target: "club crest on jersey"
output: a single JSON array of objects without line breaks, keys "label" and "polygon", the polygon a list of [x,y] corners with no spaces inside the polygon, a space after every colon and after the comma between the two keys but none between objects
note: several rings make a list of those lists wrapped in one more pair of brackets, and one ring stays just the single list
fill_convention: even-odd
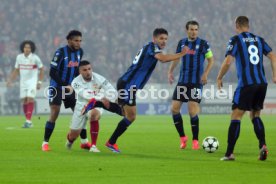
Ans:
[{"label": "club crest on jersey", "polygon": [[79,63],[77,62],[70,61],[67,66],[68,67],[78,67],[79,65]]},{"label": "club crest on jersey", "polygon": [[196,49],[199,49],[199,45],[196,45]]},{"label": "club crest on jersey", "polygon": [[80,60],[80,55],[77,56],[78,60]]}]

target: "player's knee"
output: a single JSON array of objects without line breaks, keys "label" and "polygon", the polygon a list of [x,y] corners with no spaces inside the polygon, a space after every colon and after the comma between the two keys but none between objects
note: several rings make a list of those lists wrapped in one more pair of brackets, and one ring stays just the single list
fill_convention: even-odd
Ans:
[{"label": "player's knee", "polygon": [[176,107],[172,106],[171,108],[171,112],[172,114],[176,114],[180,113],[180,109]]},{"label": "player's knee", "polygon": [[135,121],[136,117],[136,114],[134,113],[130,113],[132,114],[129,114],[125,117],[131,122]]}]

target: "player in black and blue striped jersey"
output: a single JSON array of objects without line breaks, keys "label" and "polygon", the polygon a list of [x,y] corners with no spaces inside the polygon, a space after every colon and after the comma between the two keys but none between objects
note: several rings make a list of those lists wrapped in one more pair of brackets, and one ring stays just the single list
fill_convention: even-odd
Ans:
[{"label": "player in black and blue striped jersey", "polygon": [[[214,62],[213,54],[207,41],[198,37],[199,27],[199,23],[193,20],[186,23],[186,30],[187,36],[179,41],[176,51],[178,54],[185,45],[189,48],[186,55],[181,58],[181,63],[179,79],[174,91],[172,101],[172,117],[177,131],[180,137],[180,148],[185,149],[188,138],[185,134],[183,123],[182,116],[180,112],[183,102],[187,104],[190,118],[191,128],[192,126],[193,142],[192,149],[199,149],[198,137],[199,131],[199,119],[198,114],[200,110],[199,105],[201,101],[201,95],[203,87],[207,82],[207,78],[210,71]],[[172,84],[174,80],[173,72],[176,66],[180,62],[177,60],[172,62],[169,69],[168,74],[169,83]],[[206,59],[208,63],[204,71],[204,65]]]},{"label": "player in black and blue striped jersey", "polygon": [[266,160],[268,152],[266,145],[264,125],[260,117],[261,109],[263,109],[263,105],[267,89],[267,81],[265,75],[263,63],[263,55],[267,56],[271,60],[273,75],[273,82],[276,83],[276,56],[270,47],[263,38],[249,32],[249,19],[245,16],[240,16],[235,19],[237,35],[233,36],[229,41],[225,57],[226,57],[222,65],[217,78],[217,83],[219,90],[222,86],[222,79],[230,67],[231,64],[235,57],[238,80],[238,85],[234,93],[231,118],[228,134],[228,146],[225,155],[221,160],[234,160],[234,148],[240,132],[240,124],[242,117],[246,111],[250,111],[250,117],[253,124],[255,133],[259,141],[259,147],[260,151],[259,160]]},{"label": "player in black and blue striped jersey", "polygon": [[153,33],[153,41],[145,45],[137,54],[132,62],[132,64],[127,71],[127,72],[120,77],[117,83],[117,89],[119,94],[118,103],[123,106],[124,117],[119,123],[117,127],[108,141],[107,140],[106,146],[111,150],[115,152],[120,152],[116,143],[118,137],[122,135],[126,130],[128,126],[132,124],[136,117],[136,91],[143,88],[149,79],[158,61],[158,60],[163,63],[172,61],[178,59],[187,53],[187,47],[183,48],[179,53],[173,54],[163,54],[161,50],[165,48],[167,42],[168,36],[168,31],[162,28],[156,28]]},{"label": "player in black and blue striped jersey", "polygon": [[[50,69],[50,84],[48,93],[49,97],[50,111],[50,115],[49,119],[46,123],[45,127],[44,140],[42,144],[42,151],[48,151],[49,147],[48,143],[55,126],[55,123],[58,117],[62,101],[63,101],[65,108],[69,108],[74,109],[76,102],[75,95],[71,86],[71,83],[74,78],[79,75],[78,67],[83,55],[83,51],[81,47],[82,35],[81,31],[75,30],[71,30],[68,34],[66,38],[68,43],[66,46],[57,49],[51,62]],[[89,149],[89,144],[87,140],[86,130],[84,128],[81,133],[81,142],[87,142],[82,144],[82,148]]]}]

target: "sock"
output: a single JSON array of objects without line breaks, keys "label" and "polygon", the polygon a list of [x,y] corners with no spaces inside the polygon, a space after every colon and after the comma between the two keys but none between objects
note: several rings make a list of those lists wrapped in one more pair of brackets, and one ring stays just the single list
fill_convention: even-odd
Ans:
[{"label": "sock", "polygon": [[190,118],[192,132],[193,136],[193,140],[198,140],[199,128],[199,120],[198,115],[195,116]]},{"label": "sock", "polygon": [[231,120],[231,121],[228,132],[228,142],[227,151],[225,155],[226,156],[228,157],[233,153],[236,142],[239,136],[240,130],[240,120]]},{"label": "sock", "polygon": [[69,136],[70,138],[69,134],[68,132],[67,137],[67,139],[72,145],[73,143],[75,140],[76,139],[70,139]]},{"label": "sock", "polygon": [[252,121],[252,122],[254,126],[254,130],[257,137],[259,141],[259,148],[261,149],[263,145],[266,145],[265,136],[265,130],[264,125],[260,117],[255,117]]},{"label": "sock", "polygon": [[101,101],[97,101],[95,104],[95,107],[99,107],[104,109],[113,113],[115,113],[121,116],[123,116],[122,113],[122,109],[117,103],[109,102],[110,103],[110,107],[108,108],[105,107]]},{"label": "sock", "polygon": [[172,116],[174,123],[175,126],[178,133],[180,137],[184,137],[185,135],[183,124],[182,115],[179,113],[177,114],[172,115]]},{"label": "sock", "polygon": [[27,103],[23,103],[23,111],[26,118],[27,120],[27,110],[28,104]]},{"label": "sock", "polygon": [[34,102],[30,102],[26,104],[27,108],[26,106],[27,110],[26,108],[26,115],[25,115],[27,120],[31,120],[32,115],[34,107]]},{"label": "sock", "polygon": [[96,145],[97,140],[98,136],[99,128],[99,121],[97,120],[95,121],[90,121],[90,132],[92,145]]},{"label": "sock", "polygon": [[81,140],[82,139],[87,139],[87,133],[86,129],[82,129],[80,133]]},{"label": "sock", "polygon": [[87,138],[85,139],[81,139],[80,142],[81,140],[81,144],[87,144],[89,142]]},{"label": "sock", "polygon": [[45,127],[44,140],[45,142],[49,142],[49,140],[53,131],[55,127],[55,122],[51,122],[47,121]]},{"label": "sock", "polygon": [[128,119],[124,118],[118,123],[117,127],[110,138],[109,141],[110,144],[115,144],[119,136],[120,136],[125,132],[127,128],[131,123]]}]

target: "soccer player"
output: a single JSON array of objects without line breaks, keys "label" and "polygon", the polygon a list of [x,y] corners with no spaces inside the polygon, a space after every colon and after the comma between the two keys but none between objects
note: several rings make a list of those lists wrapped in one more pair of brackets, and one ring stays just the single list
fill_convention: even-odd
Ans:
[{"label": "soccer player", "polygon": [[109,98],[107,99],[114,102],[117,98],[117,92],[113,86],[102,76],[92,71],[92,67],[89,61],[84,60],[79,63],[79,71],[80,75],[75,78],[72,82],[72,87],[76,93],[77,99],[75,109],[74,111],[70,128],[70,131],[67,136],[66,148],[71,149],[73,143],[80,133],[86,126],[87,119],[91,120],[90,121],[90,133],[91,137],[92,145],[89,152],[100,152],[96,146],[99,129],[99,120],[103,112],[103,108],[95,108],[89,111],[87,114],[83,115],[81,111],[91,98],[95,98],[96,100],[100,100],[104,97]]},{"label": "soccer player", "polygon": [[217,81],[218,89],[221,89],[223,83],[222,82],[223,77],[229,69],[234,57],[236,61],[236,67],[238,79],[238,85],[235,91],[233,98],[231,121],[228,132],[228,143],[227,150],[224,157],[220,159],[225,161],[230,160],[236,160],[233,153],[236,142],[239,136],[241,119],[246,111],[250,111],[250,117],[253,124],[255,133],[259,141],[259,147],[260,151],[259,156],[259,160],[266,160],[268,152],[266,145],[264,124],[260,116],[266,94],[267,86],[267,82],[264,71],[263,60],[263,55],[267,56],[271,61],[273,76],[273,82],[276,83],[276,56],[270,47],[263,38],[249,32],[249,19],[245,16],[238,16],[235,21],[237,35],[233,36],[229,41],[224,61],[217,77]]},{"label": "soccer player", "polygon": [[[172,101],[172,105],[171,109],[173,121],[177,131],[180,137],[180,148],[183,149],[185,148],[189,137],[185,135],[183,123],[182,116],[180,112],[182,104],[187,103],[193,137],[192,145],[192,149],[197,150],[200,148],[198,143],[199,125],[199,119],[198,114],[200,110],[199,105],[201,101],[201,94],[203,87],[207,82],[208,75],[211,69],[214,62],[213,55],[209,45],[207,41],[202,39],[198,37],[199,27],[198,22],[194,21],[188,21],[186,24],[186,29],[187,37],[180,40],[175,53],[179,53],[184,46],[188,46],[189,50],[188,50],[186,55],[181,58],[181,63],[180,74],[179,79],[174,91]],[[172,62],[168,71],[168,79],[170,84],[172,84],[174,80],[173,71],[180,60],[175,60],[177,61]],[[204,64],[205,58],[208,62],[208,63],[204,71]]]},{"label": "soccer player", "polygon": [[[172,54],[163,54],[161,50],[165,48],[167,42],[168,36],[168,32],[163,28],[156,28],[153,32],[153,41],[148,43],[139,50],[127,72],[120,77],[117,83],[118,96],[118,103],[123,107],[124,118],[119,122],[117,127],[110,138],[106,143],[106,145],[111,151],[119,153],[120,151],[117,144],[116,145],[117,140],[127,129],[134,121],[136,117],[136,91],[143,88],[149,79],[158,61],[163,63],[172,61],[178,59],[186,54],[187,48],[188,47],[184,47],[180,53]],[[94,108],[88,102],[88,104],[86,107]],[[106,102],[104,107],[107,107]]]},{"label": "soccer player", "polygon": [[[68,43],[66,46],[57,49],[51,62],[50,69],[50,85],[48,93],[49,93],[50,115],[49,119],[46,123],[45,127],[44,140],[42,144],[42,151],[49,151],[49,140],[55,127],[55,124],[59,114],[62,101],[63,101],[65,108],[69,108],[74,109],[76,102],[75,95],[71,86],[71,83],[75,77],[79,75],[78,69],[79,63],[83,55],[83,51],[81,47],[82,35],[81,31],[75,30],[71,30],[68,34],[66,38]],[[80,134],[81,138],[81,148],[86,149],[90,149],[90,144],[88,141],[86,133],[86,129],[83,129]]]},{"label": "soccer player", "polygon": [[[20,48],[20,49],[22,53],[18,55],[16,59],[15,68],[11,74],[10,78],[7,81],[7,85],[8,87],[12,85],[12,81],[15,80],[18,75],[20,75],[20,98],[22,99],[23,105],[23,111],[25,115],[26,119],[26,120],[22,127],[24,128],[28,128],[32,127],[32,122],[31,120],[34,107],[34,99],[36,95],[36,91],[40,89],[41,87],[42,82],[44,74],[43,65],[40,58],[35,54],[34,53],[36,49],[35,43],[29,40],[26,40],[21,43]],[[39,72],[39,78],[38,75],[38,70]]]}]

